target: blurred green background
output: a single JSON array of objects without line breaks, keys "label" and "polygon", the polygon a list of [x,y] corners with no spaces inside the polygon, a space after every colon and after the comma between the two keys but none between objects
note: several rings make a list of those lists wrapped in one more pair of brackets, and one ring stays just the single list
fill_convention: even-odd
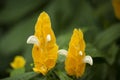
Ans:
[{"label": "blurred green background", "polygon": [[0,0],[0,79],[4,78],[9,77],[10,62],[14,60],[13,59],[16,55],[20,55],[24,56],[27,62],[26,67],[26,72],[28,71],[32,71],[32,67],[30,65],[32,62],[31,49],[32,51],[32,45],[27,45],[26,42],[27,38],[31,35],[34,34],[34,27],[36,23],[37,19],[39,15],[42,11],[46,11],[49,15],[51,19],[51,23],[57,39],[57,45],[58,43],[60,50],[61,48],[68,49],[68,46],[72,32],[74,28],[79,28],[83,30],[84,34],[84,38],[86,42],[87,47],[86,48],[86,54],[88,54],[92,56],[94,61],[94,65],[92,66],[87,65],[87,68],[83,77],[78,80],[120,80],[120,20],[115,17],[114,10],[111,0]]}]

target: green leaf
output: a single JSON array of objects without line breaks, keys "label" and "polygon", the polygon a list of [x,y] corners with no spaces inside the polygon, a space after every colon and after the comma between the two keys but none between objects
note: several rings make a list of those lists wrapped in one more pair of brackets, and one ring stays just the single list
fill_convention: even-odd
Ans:
[{"label": "green leaf", "polygon": [[107,2],[104,2],[106,3],[102,4],[96,9],[94,13],[96,18],[98,19],[98,17],[100,17],[106,14],[107,13],[108,15],[108,11],[109,13],[112,9],[111,1]]},{"label": "green leaf", "polygon": [[10,76],[12,77],[13,76],[20,75],[24,73],[25,73],[25,68],[21,68],[19,69],[15,69],[10,72]]},{"label": "green leaf", "polygon": [[103,57],[103,54],[102,56],[101,51],[99,51],[96,47],[89,43],[87,43],[86,50],[86,55],[89,55],[95,58],[98,57]]},{"label": "green leaf", "polygon": [[74,19],[71,24],[74,24],[71,26],[75,27],[79,27],[88,26],[93,27],[94,24],[95,26],[95,20],[93,12],[93,8],[91,6],[87,1],[83,0],[81,0],[79,4],[78,2],[77,6],[80,8],[77,8],[79,10],[76,10],[76,7],[75,8],[75,12],[72,13],[74,13],[73,16],[74,14]]},{"label": "green leaf", "polygon": [[[60,49],[67,49],[68,48],[69,42],[70,41],[70,38],[72,33],[71,31],[68,31],[67,33],[64,34],[62,34],[57,37],[57,43],[58,44]],[[68,33],[69,32],[69,33]]]},{"label": "green leaf", "polygon": [[32,53],[32,47],[34,46],[29,44],[25,46],[25,51],[23,55],[26,61],[27,62],[25,68],[26,66],[26,71],[32,70],[30,69],[33,68],[33,64]]},{"label": "green leaf", "polygon": [[60,80],[73,80],[71,78],[67,76],[67,75],[64,71],[58,70],[56,71],[55,72],[57,76],[58,76]]},{"label": "green leaf", "polygon": [[33,72],[28,72],[20,75],[18,75],[11,77],[3,79],[0,80],[28,80],[38,75],[37,73]]},{"label": "green leaf", "polygon": [[111,44],[113,42],[120,37],[120,24],[117,24],[113,25],[109,28],[102,32],[97,36],[95,40],[95,44],[99,49],[103,49],[107,46]]},{"label": "green leaf", "polygon": [[19,49],[21,49],[25,44],[26,46],[26,41],[29,36],[33,34],[35,22],[37,17],[36,15],[34,16],[33,16],[25,20],[24,20],[18,24],[17,23],[12,30],[11,28],[11,32],[10,30],[6,35],[4,35],[0,41],[0,50],[4,50],[1,52],[4,52],[4,54],[8,54],[13,52]]},{"label": "green leaf", "polygon": [[83,80],[106,80],[106,79],[108,68],[107,64],[103,63],[101,64],[95,64],[90,68],[88,68],[88,70],[86,70],[85,76],[86,75]]},{"label": "green leaf", "polygon": [[45,3],[46,0],[34,0],[36,1],[32,0],[19,0],[21,1],[17,0],[7,0],[4,8],[1,12],[0,15],[0,22],[5,24],[6,23],[11,23],[12,21],[16,21],[21,18],[22,18],[26,15],[32,11],[36,10],[37,8],[38,7],[44,3]]},{"label": "green leaf", "polygon": [[112,65],[115,60],[117,54],[119,50],[119,48],[116,44],[112,44],[108,50],[107,54],[105,54],[105,57],[108,63]]},{"label": "green leaf", "polygon": [[50,15],[51,16],[52,24],[55,29],[55,33],[60,34],[65,33],[67,32],[65,31],[70,32],[68,31],[76,27],[78,28],[79,26],[79,28],[84,26],[88,26],[92,27],[95,23],[93,14],[93,10],[91,6],[87,1],[83,0],[78,0],[80,1],[74,0],[75,1],[64,0],[58,1],[60,0],[56,0],[52,2],[51,3],[46,9]]}]

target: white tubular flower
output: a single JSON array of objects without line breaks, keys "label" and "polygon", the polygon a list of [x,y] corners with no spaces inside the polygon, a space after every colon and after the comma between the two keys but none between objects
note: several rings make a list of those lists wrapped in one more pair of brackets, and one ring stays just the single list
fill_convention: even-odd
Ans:
[{"label": "white tubular flower", "polygon": [[37,37],[33,35],[29,37],[28,36],[27,43],[28,44],[37,44],[35,45],[39,46],[39,41]]},{"label": "white tubular flower", "polygon": [[51,42],[51,35],[49,33],[46,38],[48,43],[50,40]]},{"label": "white tubular flower", "polygon": [[92,65],[93,65],[93,60],[91,56],[87,55],[86,57],[85,55],[84,62],[89,64]]},{"label": "white tubular flower", "polygon": [[82,57],[83,54],[82,51],[79,51],[79,53]]},{"label": "white tubular flower", "polygon": [[63,49],[60,49],[58,52],[58,54],[67,56],[67,52],[68,54],[67,50]]}]

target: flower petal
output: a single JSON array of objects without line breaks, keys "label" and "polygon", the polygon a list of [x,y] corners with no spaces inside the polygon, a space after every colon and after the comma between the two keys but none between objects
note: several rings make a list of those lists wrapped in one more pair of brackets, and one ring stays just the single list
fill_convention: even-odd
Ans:
[{"label": "flower petal", "polygon": [[51,42],[51,37],[49,33],[46,38],[48,43],[50,40]]},{"label": "flower petal", "polygon": [[68,54],[67,50],[63,49],[60,49],[58,52],[58,54],[67,56],[67,52]]},{"label": "flower petal", "polygon": [[33,35],[31,36],[27,39],[27,44],[35,44],[39,46],[39,41],[37,37]]},{"label": "flower petal", "polygon": [[84,62],[89,64],[92,65],[93,65],[93,60],[91,56],[87,55],[86,57],[85,55]]}]

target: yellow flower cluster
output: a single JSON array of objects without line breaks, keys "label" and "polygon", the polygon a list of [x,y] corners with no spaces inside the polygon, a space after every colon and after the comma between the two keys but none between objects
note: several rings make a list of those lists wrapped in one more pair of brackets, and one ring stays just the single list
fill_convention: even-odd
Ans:
[{"label": "yellow flower cluster", "polygon": [[120,0],[112,0],[112,3],[114,10],[116,18],[120,19]]},{"label": "yellow flower cluster", "polygon": [[52,31],[50,19],[47,13],[43,12],[44,13],[41,13],[36,24],[35,29],[35,33],[34,35],[29,37],[27,42],[30,43],[34,44],[33,51],[32,49],[32,54],[34,62],[34,66],[35,65],[33,69],[34,71],[38,73],[42,73],[44,75],[52,68],[55,66],[58,55],[57,50],[58,52],[58,47],[56,43],[56,39],[53,31]]},{"label": "yellow flower cluster", "polygon": [[22,68],[24,67],[26,63],[25,59],[21,56],[17,56],[15,57],[13,62],[10,63],[12,64],[10,64],[13,69],[17,69]]},{"label": "yellow flower cluster", "polygon": [[82,75],[83,75],[85,67],[85,63],[83,62],[85,55],[85,43],[83,38],[83,34],[82,34],[81,30],[79,30],[75,29],[70,42],[69,44],[69,48],[67,57],[65,63],[65,68],[69,75],[76,75],[78,77]]},{"label": "yellow flower cluster", "polygon": [[68,54],[67,55],[65,63],[65,69],[69,75],[75,75],[77,77],[81,77],[83,74],[85,70],[86,63],[89,63],[91,66],[93,63],[91,56],[86,55],[88,56],[86,56],[85,51],[85,46],[86,46],[83,38],[83,34],[81,30],[79,29],[80,30],[74,29],[73,36],[72,34],[71,40],[69,44]]},{"label": "yellow flower cluster", "polygon": [[91,65],[93,64],[93,62],[91,56],[86,56],[85,53],[85,43],[83,38],[83,34],[81,30],[79,30],[75,29],[72,36],[71,40],[69,44],[69,47],[68,52],[65,50],[58,50],[58,45],[56,43],[56,39],[53,31],[51,27],[51,24],[50,19],[47,13],[46,12],[42,12],[39,17],[35,26],[35,34],[29,37],[27,41],[28,44],[34,44],[32,51],[32,55],[34,63],[34,67],[33,70],[38,73],[43,73],[41,74],[46,75],[47,72],[55,66],[58,56],[58,54],[62,54],[66,56],[65,65],[65,70],[67,71],[68,75],[72,75],[71,76],[75,75],[77,77],[81,77],[83,74],[85,70],[85,64],[88,63]]}]

